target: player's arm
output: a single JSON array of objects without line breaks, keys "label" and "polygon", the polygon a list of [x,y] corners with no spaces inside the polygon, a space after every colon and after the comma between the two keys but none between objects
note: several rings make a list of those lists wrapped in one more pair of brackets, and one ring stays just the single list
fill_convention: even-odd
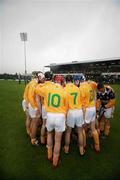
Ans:
[{"label": "player's arm", "polygon": [[42,98],[46,97],[45,96],[45,91],[46,93],[45,88],[45,87],[36,86],[35,91],[34,90],[35,95],[37,98],[37,100],[39,96],[39,102],[36,103],[39,105],[37,105],[40,112],[41,114],[42,109],[41,111],[42,107]]},{"label": "player's arm", "polygon": [[98,92],[97,94],[96,107],[96,111],[98,112],[100,108],[101,104],[100,96]]},{"label": "player's arm", "polygon": [[41,111],[42,106],[41,99],[39,95],[35,95],[37,96],[35,97],[39,110]]},{"label": "player's arm", "polygon": [[27,84],[24,91],[22,105],[23,109],[25,112],[28,108],[28,104],[29,100],[28,102],[28,96],[29,84]]},{"label": "player's arm", "polygon": [[24,91],[23,98],[25,100],[28,102],[28,96],[29,84],[27,84]]},{"label": "player's arm", "polygon": [[34,90],[35,87],[34,86],[30,88],[29,91],[29,102],[34,109],[38,109],[38,106],[36,100],[35,88]]},{"label": "player's arm", "polygon": [[109,94],[110,100],[109,101],[105,106],[105,108],[109,108],[115,105],[115,94],[113,90],[111,89]]},{"label": "player's arm", "polygon": [[83,87],[81,85],[79,89],[80,91],[80,99],[82,106],[82,108],[85,108],[86,102],[86,94]]},{"label": "player's arm", "polygon": [[37,108],[38,107],[36,112],[36,116],[39,115],[41,116],[42,110],[42,106],[40,96],[35,94],[35,99],[37,104]]}]

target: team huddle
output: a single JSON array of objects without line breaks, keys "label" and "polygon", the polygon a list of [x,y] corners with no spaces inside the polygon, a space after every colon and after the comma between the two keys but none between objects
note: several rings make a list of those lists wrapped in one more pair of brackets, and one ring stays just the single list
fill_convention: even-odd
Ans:
[{"label": "team huddle", "polygon": [[[39,140],[41,144],[46,144],[47,150],[47,156],[48,160],[52,162],[53,167],[57,167],[59,163],[60,157],[61,146],[62,136],[64,139],[64,151],[67,155],[70,151],[70,144],[72,131],[74,128],[74,132],[77,138],[78,149],[81,157],[85,154],[86,146],[86,140],[90,129],[91,133],[94,143],[94,149],[96,152],[100,152],[100,145],[99,138],[100,136],[107,137],[110,131],[110,120],[113,116],[114,109],[115,105],[115,94],[113,90],[110,86],[106,86],[102,83],[97,83],[91,80],[85,81],[85,78],[81,78],[78,76],[73,76],[69,74],[64,78],[60,75],[55,75],[54,78],[52,72],[49,71],[44,74],[42,72],[38,72],[35,78],[30,81],[26,86],[24,92],[22,104],[24,110],[26,114],[26,129],[27,133],[30,137],[32,145],[39,146]],[[37,137],[37,132],[39,126],[40,128],[40,141]]]}]

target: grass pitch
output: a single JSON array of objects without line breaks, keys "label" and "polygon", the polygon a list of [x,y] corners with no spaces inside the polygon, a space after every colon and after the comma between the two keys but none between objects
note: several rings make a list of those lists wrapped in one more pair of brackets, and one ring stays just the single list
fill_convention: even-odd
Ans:
[{"label": "grass pitch", "polygon": [[62,149],[61,154],[61,162],[58,168],[54,170],[51,166],[50,162],[46,160],[46,146],[33,147],[30,143],[30,138],[26,135],[25,126],[25,118],[24,114],[22,110],[21,103],[23,92],[25,85],[23,84],[18,85],[18,82],[10,81],[0,81],[0,179],[29,179],[62,180],[66,180],[81,179],[79,180],[88,179],[119,179],[120,175],[120,85],[114,85],[112,86],[116,93],[116,107],[113,120],[111,118],[111,130],[109,138],[104,140],[100,140],[101,148],[100,154],[96,154],[89,146],[84,157],[80,157],[77,146],[76,147],[76,142],[72,142],[70,152],[67,156],[64,153]]}]

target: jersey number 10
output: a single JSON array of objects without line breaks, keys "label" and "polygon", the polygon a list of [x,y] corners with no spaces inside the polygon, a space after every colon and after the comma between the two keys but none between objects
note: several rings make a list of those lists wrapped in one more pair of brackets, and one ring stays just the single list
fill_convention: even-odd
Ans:
[{"label": "jersey number 10", "polygon": [[57,108],[58,107],[60,106],[60,95],[58,94],[53,94],[49,93],[48,96],[48,106],[52,106]]}]

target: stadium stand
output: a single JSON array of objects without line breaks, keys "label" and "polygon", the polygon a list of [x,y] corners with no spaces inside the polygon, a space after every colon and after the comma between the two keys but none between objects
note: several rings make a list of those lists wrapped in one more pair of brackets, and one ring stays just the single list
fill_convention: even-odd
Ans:
[{"label": "stadium stand", "polygon": [[73,61],[69,63],[64,63],[58,64],[54,63],[44,67],[49,67],[51,71],[55,74],[60,74],[64,75],[69,74],[75,75],[76,74],[84,74],[87,79],[89,79],[97,81],[97,82],[102,80],[103,82],[108,83],[120,83],[120,58],[110,58],[112,59],[107,58],[105,59],[99,59],[88,61]]}]

